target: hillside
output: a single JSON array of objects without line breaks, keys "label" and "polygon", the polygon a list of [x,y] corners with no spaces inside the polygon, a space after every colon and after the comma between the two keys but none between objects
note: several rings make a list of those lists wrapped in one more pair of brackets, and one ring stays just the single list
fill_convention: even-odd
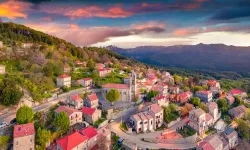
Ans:
[{"label": "hillside", "polygon": [[201,44],[196,45],[170,46],[169,47],[159,46],[144,46],[133,48],[128,49],[124,49],[113,46],[106,47],[109,49],[122,55],[127,56],[146,63],[159,66],[170,67],[185,68],[183,69],[195,70],[200,69],[198,70],[221,71],[248,72],[250,72],[250,47],[243,47],[229,46],[221,44],[213,44],[209,45]]},{"label": "hillside", "polygon": [[[32,29],[22,25],[11,23],[0,23],[0,63],[6,66],[6,75],[0,75],[0,102],[2,103],[6,100],[6,105],[18,103],[17,101],[8,103],[5,94],[9,96],[8,92],[11,87],[5,88],[10,82],[13,87],[14,85],[16,91],[21,87],[26,90],[28,90],[35,101],[39,101],[43,99],[51,96],[55,89],[56,77],[63,74],[63,67],[66,63],[71,67],[71,71],[69,74],[72,78],[73,82],[84,77],[94,77],[97,87],[106,82],[120,82],[122,77],[118,75],[106,80],[97,78],[93,67],[95,63],[100,63],[111,62],[114,64],[110,66],[118,70],[122,69],[126,72],[135,66],[145,67],[145,65],[127,58],[103,48],[89,47],[77,47],[70,43],[66,42],[66,41]],[[78,66],[73,63],[77,60],[87,63],[87,67],[73,72],[73,68]],[[65,90],[70,90],[80,87],[74,86],[70,89]],[[16,97],[18,98],[23,95],[20,93]],[[11,93],[18,93],[14,91]]]}]

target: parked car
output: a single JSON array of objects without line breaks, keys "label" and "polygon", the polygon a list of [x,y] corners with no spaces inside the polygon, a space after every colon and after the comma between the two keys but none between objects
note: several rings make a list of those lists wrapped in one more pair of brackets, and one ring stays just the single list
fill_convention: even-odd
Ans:
[{"label": "parked car", "polygon": [[15,118],[11,120],[10,123],[11,124],[15,124],[16,122],[16,118]]},{"label": "parked car", "polygon": [[8,125],[7,124],[6,122],[2,122],[1,124],[0,122],[0,128],[3,128]]},{"label": "parked car", "polygon": [[121,146],[124,140],[122,137],[120,137],[117,143],[119,147],[120,146]]}]

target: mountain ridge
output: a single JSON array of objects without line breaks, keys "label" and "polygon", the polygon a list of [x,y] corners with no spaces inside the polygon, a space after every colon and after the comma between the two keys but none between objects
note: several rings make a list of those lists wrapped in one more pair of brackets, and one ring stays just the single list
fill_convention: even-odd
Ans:
[{"label": "mountain ridge", "polygon": [[145,63],[153,65],[169,67],[178,67],[186,69],[202,69],[216,71],[227,71],[246,72],[250,72],[250,47],[242,47],[234,46],[230,45],[230,46],[222,44],[199,44],[195,45],[190,45],[164,46],[145,46],[133,48],[125,49],[117,47],[111,46],[105,47],[112,51],[131,58],[136,59]]}]

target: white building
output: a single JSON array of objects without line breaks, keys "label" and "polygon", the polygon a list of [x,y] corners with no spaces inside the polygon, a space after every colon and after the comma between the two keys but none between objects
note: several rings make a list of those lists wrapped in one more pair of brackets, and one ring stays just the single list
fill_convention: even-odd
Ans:
[{"label": "white building", "polygon": [[167,99],[167,97],[160,94],[161,95],[158,95],[152,98],[151,101],[153,104],[157,104],[162,107],[167,107],[169,104],[169,99]]},{"label": "white building", "polygon": [[92,85],[93,83],[93,82],[92,78],[85,78],[78,80],[78,84],[79,84],[84,87],[88,87]]},{"label": "white building", "polygon": [[71,87],[71,77],[65,74],[62,75],[58,77],[57,78],[57,87],[61,87],[66,86],[67,87]]},{"label": "white building", "polygon": [[162,126],[163,122],[163,109],[157,104],[153,104],[151,105],[146,107],[145,111],[141,112],[131,116],[129,120],[132,125],[133,131],[134,129],[137,133],[151,131],[155,130],[160,127]]},{"label": "white building", "polygon": [[207,91],[201,90],[196,92],[196,96],[200,98],[201,100],[202,101],[207,102],[211,102],[213,97],[212,92],[211,91]]},{"label": "white building", "polygon": [[0,65],[0,74],[5,74],[5,66],[1,64]]},{"label": "white building", "polygon": [[81,109],[83,106],[83,99],[77,94],[73,94],[75,95],[70,96],[68,100],[67,101],[67,102],[69,106],[74,108],[77,109]]},{"label": "white building", "polygon": [[55,117],[56,117],[58,113],[62,112],[66,112],[67,115],[70,121],[70,125],[73,125],[77,123],[81,123],[82,121],[82,112],[72,108],[64,106],[61,106],[56,109],[55,110]]}]

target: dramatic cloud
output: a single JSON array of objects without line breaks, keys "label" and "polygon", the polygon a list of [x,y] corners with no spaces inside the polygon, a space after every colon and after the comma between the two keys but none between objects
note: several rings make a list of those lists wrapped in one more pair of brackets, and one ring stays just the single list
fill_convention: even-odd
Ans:
[{"label": "dramatic cloud", "polygon": [[150,23],[146,23],[146,25],[145,26],[139,25],[132,25],[128,27],[121,28],[117,27],[109,27],[105,26],[97,27],[82,28],[80,27],[76,24],[63,24],[65,25],[51,23],[40,25],[42,24],[34,24],[36,23],[26,24],[26,25],[34,29],[42,31],[64,39],[77,45],[83,46],[90,45],[109,40],[112,37],[121,37],[133,35],[139,35],[143,33],[150,33],[148,32],[156,33],[160,33],[165,31],[164,26],[162,25],[158,25],[154,26],[152,22]]},{"label": "dramatic cloud", "polygon": [[214,15],[212,16],[212,20],[227,20],[241,18],[246,17],[250,17],[250,7],[245,8],[243,7],[239,8],[230,8],[224,9],[220,11]]},{"label": "dramatic cloud", "polygon": [[26,11],[30,8],[31,4],[29,3],[17,1],[11,0],[12,1],[7,1],[0,3],[0,16],[3,17],[11,19],[22,18],[23,18],[27,19],[28,15],[24,12]]}]

